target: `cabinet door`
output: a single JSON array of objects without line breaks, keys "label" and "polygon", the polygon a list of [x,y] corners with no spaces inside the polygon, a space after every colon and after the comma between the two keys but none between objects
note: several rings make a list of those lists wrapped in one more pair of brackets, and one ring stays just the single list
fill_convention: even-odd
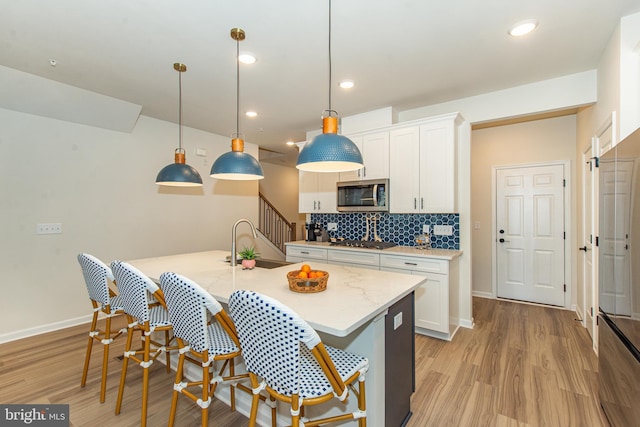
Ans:
[{"label": "cabinet door", "polygon": [[419,182],[420,194],[418,201],[420,212],[431,213],[444,213],[455,212],[456,206],[456,160],[454,124],[452,120],[441,121],[420,126],[419,145],[419,155],[421,170]]},{"label": "cabinet door", "polygon": [[339,174],[335,171],[330,173],[316,173],[317,177],[317,191],[316,195],[317,201],[317,208],[316,212],[321,213],[337,213],[337,191],[336,182],[337,184]]},{"label": "cabinet door", "polygon": [[413,213],[418,212],[419,178],[420,176],[419,139],[420,133],[418,127],[409,127],[390,131],[389,168],[390,188],[389,192],[390,202],[390,213]]},{"label": "cabinet door", "polygon": [[338,177],[338,172],[324,173],[299,171],[299,213],[337,213],[336,202],[336,185]]},{"label": "cabinet door", "polygon": [[317,212],[317,174],[312,172],[299,171],[299,213],[313,213]]},{"label": "cabinet door", "polygon": [[[339,172],[339,182],[353,181],[362,180],[362,174],[363,170],[361,169],[345,172]],[[364,156],[363,140],[363,136],[350,137],[352,136],[347,136],[358,148],[363,156]]]},{"label": "cabinet door", "polygon": [[379,132],[374,134],[364,135],[362,145],[363,149],[364,163],[365,166],[362,175],[363,179],[384,179],[389,178],[389,151],[390,137],[389,132]]},{"label": "cabinet door", "polygon": [[413,271],[411,274],[425,276],[428,280],[415,290],[415,326],[448,334],[449,332],[449,308],[448,275],[425,273]]}]

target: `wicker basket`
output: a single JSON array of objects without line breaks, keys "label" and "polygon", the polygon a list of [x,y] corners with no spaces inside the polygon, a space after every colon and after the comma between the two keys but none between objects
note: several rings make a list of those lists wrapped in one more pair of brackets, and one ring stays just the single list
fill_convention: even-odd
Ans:
[{"label": "wicker basket", "polygon": [[323,276],[316,278],[306,278],[308,279],[298,278],[299,270],[287,272],[287,277],[289,284],[289,289],[295,292],[306,293],[315,293],[323,291],[326,289],[329,275],[329,273],[325,271],[318,271],[323,273]]}]

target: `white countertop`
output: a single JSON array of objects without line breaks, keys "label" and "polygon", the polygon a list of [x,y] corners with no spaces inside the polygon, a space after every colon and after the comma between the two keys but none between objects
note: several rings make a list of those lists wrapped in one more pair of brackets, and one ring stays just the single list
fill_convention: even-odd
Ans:
[{"label": "white countertop", "polygon": [[450,260],[454,259],[462,254],[462,250],[432,249],[418,249],[417,247],[405,246],[396,246],[382,250],[341,246],[331,246],[331,242],[302,241],[287,242],[285,245],[303,246],[336,250],[343,250],[367,252],[375,252],[381,254],[406,255],[417,256]]},{"label": "white countertop", "polygon": [[275,298],[295,311],[316,330],[340,337],[345,337],[380,314],[385,313],[387,308],[411,292],[425,281],[425,277],[420,276],[309,262],[313,270],[323,270],[329,272],[327,288],[324,292],[306,294],[290,291],[286,275],[288,271],[299,269],[302,263],[271,269],[242,270],[240,264],[233,269],[225,259],[229,252],[223,251],[209,251],[127,261],[155,281],[159,281],[160,275],[166,271],[172,271],[182,275],[196,282],[222,303],[227,303],[232,292],[239,289],[252,290]]}]

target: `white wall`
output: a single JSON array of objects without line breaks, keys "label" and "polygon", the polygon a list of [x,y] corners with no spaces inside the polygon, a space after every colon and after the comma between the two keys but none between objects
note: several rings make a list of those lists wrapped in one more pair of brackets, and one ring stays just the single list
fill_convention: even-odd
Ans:
[{"label": "white wall", "polygon": [[[209,178],[211,163],[230,148],[229,138],[184,127],[183,145],[187,152],[187,162],[198,169],[206,185],[198,189],[172,189],[155,185],[155,177],[160,169],[173,161],[173,153],[178,144],[178,128],[174,124],[141,116],[132,133],[124,133],[7,110],[0,109],[0,243],[0,270],[2,274],[2,297],[0,301],[0,342],[86,320],[90,305],[76,256],[81,251],[89,252],[106,262],[213,249],[229,250],[232,223],[241,216],[257,222],[257,182],[226,182]],[[36,223],[63,223],[63,233],[55,235],[36,235]],[[193,154],[196,147],[206,148],[208,157],[197,157]],[[257,146],[248,143],[244,148],[257,157]],[[242,227],[238,231],[247,238],[250,229]]]},{"label": "white wall", "polygon": [[620,23],[620,115],[619,140],[623,139],[640,127],[640,12],[623,18]]},{"label": "white wall", "polygon": [[[492,267],[492,243],[494,239],[492,235],[492,168],[497,166],[564,161],[571,161],[571,169],[568,184],[573,189],[576,175],[574,158],[576,154],[576,115],[571,115],[555,118],[476,130],[472,131],[471,156],[471,203],[472,221],[480,223],[480,229],[472,229],[472,280],[474,293],[485,296],[493,296]],[[569,208],[573,219],[573,231],[576,226],[575,197]],[[577,247],[575,240],[576,232],[567,233],[572,236],[571,247]],[[575,271],[575,258],[569,261]],[[571,297],[571,303],[575,302],[575,293]]]}]

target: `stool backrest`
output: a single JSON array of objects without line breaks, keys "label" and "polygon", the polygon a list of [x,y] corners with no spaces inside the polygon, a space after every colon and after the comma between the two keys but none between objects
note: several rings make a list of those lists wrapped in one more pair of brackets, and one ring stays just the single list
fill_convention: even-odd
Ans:
[{"label": "stool backrest", "polygon": [[321,342],[317,333],[295,312],[278,301],[255,292],[242,290],[233,292],[229,300],[229,311],[236,328],[247,368],[251,372],[263,378],[269,386],[279,393],[287,395],[298,394],[299,390],[300,366],[300,357],[301,345],[305,345],[310,350]]},{"label": "stool backrest", "polygon": [[116,260],[112,262],[111,266],[120,294],[124,308],[125,313],[135,318],[140,322],[144,323],[150,321],[149,310],[149,294],[155,294],[160,289],[158,285],[137,269],[126,262]]},{"label": "stool backrest", "polygon": [[87,253],[80,253],[77,257],[79,263],[81,267],[87,289],[90,299],[99,303],[104,307],[110,305],[110,296],[108,284],[109,280],[114,281],[114,276],[111,270],[107,265],[97,258]]},{"label": "stool backrest", "polygon": [[235,330],[230,330],[229,326],[231,322],[220,319],[224,313],[222,306],[215,298],[196,283],[185,277],[172,272],[165,272],[160,277],[160,285],[163,292],[175,336],[187,342],[193,350],[200,352],[207,350],[213,350],[207,331],[209,322],[213,316],[223,327],[236,343]]}]

